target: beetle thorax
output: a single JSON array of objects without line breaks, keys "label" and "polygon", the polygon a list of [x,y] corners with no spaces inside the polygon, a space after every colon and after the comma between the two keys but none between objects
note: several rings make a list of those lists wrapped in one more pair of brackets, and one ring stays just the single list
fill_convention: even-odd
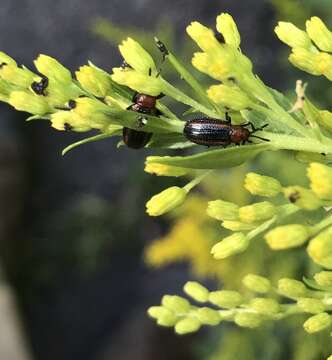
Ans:
[{"label": "beetle thorax", "polygon": [[239,125],[233,125],[232,128],[231,135],[231,139],[232,143],[239,144],[244,141],[246,141],[248,140],[250,135],[250,131],[247,129]]}]

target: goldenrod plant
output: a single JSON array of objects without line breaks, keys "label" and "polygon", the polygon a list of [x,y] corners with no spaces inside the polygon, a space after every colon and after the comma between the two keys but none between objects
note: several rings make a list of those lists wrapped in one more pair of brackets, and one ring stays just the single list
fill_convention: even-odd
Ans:
[{"label": "goldenrod plant", "polygon": [[[296,90],[297,98],[295,102],[268,86],[255,74],[252,62],[240,49],[241,39],[238,29],[231,15],[223,13],[216,18],[217,35],[213,30],[195,21],[187,27],[187,33],[200,49],[192,58],[192,66],[213,79],[213,83],[206,89],[166,46],[156,38],[156,45],[163,52],[158,62],[134,39],[128,38],[121,43],[119,50],[125,61],[125,65],[114,68],[111,75],[90,62],[78,70],[75,77],[55,59],[42,54],[35,61],[38,74],[18,64],[6,54],[0,53],[0,100],[8,103],[18,110],[30,113],[28,120],[43,119],[50,122],[52,127],[61,131],[87,132],[93,130],[95,134],[67,147],[63,154],[82,144],[121,135],[123,127],[154,134],[147,145],[151,150],[192,148],[194,155],[176,156],[147,156],[145,171],[160,176],[183,177],[190,179],[185,186],[174,185],[151,198],[146,204],[149,216],[158,216],[182,209],[189,201],[188,196],[195,187],[216,178],[220,169],[236,167],[268,152],[287,150],[287,157],[295,155],[297,161],[306,164],[308,182],[298,181],[294,184],[284,184],[282,180],[268,173],[247,172],[242,186],[253,196],[253,203],[239,203],[229,198],[196,198],[196,225],[183,216],[169,236],[147,248],[146,261],[154,266],[180,259],[190,260],[195,274],[205,277],[217,277],[221,288],[212,291],[197,281],[187,282],[182,289],[191,300],[177,295],[164,295],[160,305],[151,307],[147,312],[161,326],[174,327],[176,333],[181,335],[198,331],[203,326],[218,326],[230,321],[241,327],[254,329],[291,317],[296,317],[303,325],[303,332],[310,334],[322,332],[327,334],[332,324],[332,218],[330,209],[332,204],[332,170],[329,166],[332,153],[332,113],[315,105],[306,95],[305,86],[298,83]],[[306,30],[302,30],[290,23],[280,22],[274,31],[279,39],[291,48],[289,59],[292,65],[314,76],[322,76],[332,81],[332,34],[320,18],[312,17],[306,24]],[[178,115],[164,103],[161,94],[185,106],[187,115],[198,113],[200,117],[224,120],[227,112],[233,119],[227,130],[249,123],[256,135],[248,134],[249,143],[209,149],[201,147],[183,135],[184,115]],[[141,114],[130,109],[135,93],[145,94],[156,98],[156,107],[161,115]],[[190,88],[194,96],[166,79],[162,72],[163,60],[167,61]],[[269,259],[264,264],[285,273],[278,279],[264,275],[255,263],[262,263],[266,258],[258,258],[263,238],[266,249],[261,253]],[[291,261],[288,268],[289,251],[301,252],[302,260],[296,271]],[[241,273],[242,283],[225,275],[227,267],[230,274]],[[247,262],[231,261],[245,254],[252,254]],[[273,164],[276,168],[284,166],[287,160]],[[324,353],[332,349],[325,348],[320,350]],[[300,270],[303,277],[297,277]]]}]

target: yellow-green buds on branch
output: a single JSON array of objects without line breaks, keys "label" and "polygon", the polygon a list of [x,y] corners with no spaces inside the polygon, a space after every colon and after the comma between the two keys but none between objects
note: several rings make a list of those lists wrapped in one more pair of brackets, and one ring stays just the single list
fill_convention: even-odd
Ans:
[{"label": "yellow-green buds on branch", "polygon": [[225,43],[233,46],[237,48],[240,46],[240,41],[241,41],[239,32],[237,27],[231,15],[230,15],[226,13],[222,13],[217,17],[216,22],[216,27],[219,33],[221,33],[225,41]]},{"label": "yellow-green buds on branch", "polygon": [[146,204],[147,212],[150,216],[159,216],[168,212],[174,209],[182,204],[186,198],[187,192],[184,188],[176,187],[178,186],[173,186],[152,197]]},{"label": "yellow-green buds on branch", "polygon": [[149,94],[147,95],[156,96],[163,92],[163,84],[160,77],[150,76],[138,72],[132,69],[113,68],[113,74],[111,75],[112,79],[119,84],[127,86],[136,91],[140,93]]},{"label": "yellow-green buds on branch", "polygon": [[208,28],[196,21],[194,22],[193,22],[188,26],[186,30],[188,34],[197,44],[203,51],[208,53],[211,52],[219,52],[221,48],[221,46],[215,36],[212,30]]},{"label": "yellow-green buds on branch", "polygon": [[201,324],[199,320],[195,318],[188,318],[190,317],[180,320],[175,326],[175,332],[180,335],[182,335],[195,332],[198,331],[201,326]]},{"label": "yellow-green buds on branch", "polygon": [[283,278],[278,281],[278,292],[282,295],[286,297],[293,298],[297,299],[295,298],[305,297],[308,293],[308,291],[306,287],[302,282],[292,279],[287,278]]},{"label": "yellow-green buds on branch", "polygon": [[315,262],[320,265],[329,269],[332,269],[332,227],[328,228],[320,233],[310,241],[308,246],[307,251],[309,255],[313,260]]},{"label": "yellow-green buds on branch", "polygon": [[242,282],[245,286],[247,288],[250,290],[255,292],[264,294],[269,292],[271,288],[270,280],[264,277],[253,274],[247,274],[242,280]]},{"label": "yellow-green buds on branch", "polygon": [[297,306],[302,310],[307,313],[316,314],[323,312],[324,312],[325,308],[324,304],[319,300],[318,299],[308,298],[301,298],[297,300]]},{"label": "yellow-green buds on branch", "polygon": [[22,88],[29,88],[29,87],[34,80],[36,76],[29,70],[24,68],[20,68],[13,64],[9,64],[5,65],[2,65],[0,69],[0,76],[3,80],[7,81],[12,84]]},{"label": "yellow-green buds on branch", "polygon": [[46,100],[42,97],[36,95],[28,91],[13,91],[10,95],[9,102],[16,110],[23,111],[38,115],[43,115],[51,111],[51,109]]},{"label": "yellow-green buds on branch", "polygon": [[239,208],[236,204],[229,202],[228,202],[221,200],[214,200],[216,201],[212,201],[208,202],[207,214],[211,217],[216,219],[219,220],[229,220],[233,221],[238,219],[239,215]]},{"label": "yellow-green buds on branch", "polygon": [[323,330],[331,326],[332,322],[332,318],[331,317],[328,313],[323,312],[321,313],[313,316],[308,319],[303,325],[305,331],[311,334],[311,333],[315,333]]},{"label": "yellow-green buds on branch", "polygon": [[76,71],[76,77],[79,82],[84,89],[92,94],[97,97],[104,97],[110,93],[111,87],[111,82],[110,77],[107,73],[92,66],[84,66],[80,67],[79,71]]},{"label": "yellow-green buds on branch", "polygon": [[175,295],[164,295],[162,299],[162,305],[166,308],[172,311],[177,314],[187,313],[191,307],[189,301],[179,296]]},{"label": "yellow-green buds on branch", "polygon": [[332,272],[330,271],[322,271],[320,272],[315,274],[314,277],[314,278],[318,285],[325,287],[331,287],[332,285]]},{"label": "yellow-green buds on branch", "polygon": [[153,306],[148,309],[148,315],[157,320],[157,324],[161,326],[171,327],[175,325],[177,321],[177,316],[170,310],[162,306]]},{"label": "yellow-green buds on branch", "polygon": [[277,227],[267,233],[265,236],[266,241],[270,248],[274,250],[282,250],[286,249],[300,246],[304,244],[308,239],[310,235],[309,227],[299,224],[292,224],[290,225],[286,225]]},{"label": "yellow-green buds on branch", "polygon": [[306,29],[308,34],[313,41],[318,47],[319,49],[324,51],[331,52],[332,50],[332,33],[328,29],[321,19],[315,16],[306,22]]},{"label": "yellow-green buds on branch", "polygon": [[219,314],[216,310],[206,307],[202,307],[195,311],[194,314],[198,319],[201,324],[206,325],[214,326],[218,325],[221,321],[221,318]]},{"label": "yellow-green buds on branch", "polygon": [[311,163],[307,170],[307,173],[311,183],[310,186],[314,193],[321,199],[332,199],[332,168],[320,163],[314,163]]},{"label": "yellow-green buds on branch", "polygon": [[156,76],[157,70],[154,62],[152,58],[148,52],[137,42],[131,38],[127,38],[127,39],[123,41],[121,45],[119,45],[119,49],[121,54],[126,62],[128,64],[139,73],[147,75],[151,72],[151,74],[154,78]]},{"label": "yellow-green buds on branch", "polygon": [[263,321],[264,320],[263,316],[255,313],[251,313],[243,312],[244,313],[239,313],[235,315],[234,320],[234,322],[238,325],[242,327],[255,328],[259,327]]},{"label": "yellow-green buds on branch", "polygon": [[277,210],[275,206],[271,203],[266,201],[262,202],[261,202],[250,205],[244,206],[239,209],[239,216],[240,220],[246,223],[262,222],[271,218],[276,214]]},{"label": "yellow-green buds on branch", "polygon": [[244,301],[244,300],[241,294],[235,291],[223,290],[218,290],[220,291],[216,291],[210,292],[209,297],[209,302],[221,308],[231,309],[240,306]]},{"label": "yellow-green buds on branch", "polygon": [[278,313],[280,309],[279,303],[276,300],[267,298],[255,298],[250,301],[249,307],[256,311],[257,313],[266,315],[270,315]]},{"label": "yellow-green buds on branch", "polygon": [[157,157],[152,156],[148,156],[146,159],[144,171],[148,173],[157,175],[158,176],[167,176],[178,177],[186,175],[189,171],[188,169],[184,168],[178,167],[162,164],[152,162],[150,161]]},{"label": "yellow-green buds on branch", "polygon": [[197,282],[191,281],[190,281],[185,284],[183,289],[185,293],[189,295],[191,297],[196,301],[201,302],[207,302],[209,297],[209,291],[203,286]]},{"label": "yellow-green buds on branch", "polygon": [[320,75],[323,73],[317,68],[316,59],[316,54],[315,54],[304,48],[293,48],[291,53],[289,57],[289,61],[296,67],[310,74],[315,75]]},{"label": "yellow-green buds on branch", "polygon": [[231,235],[225,238],[221,241],[217,243],[212,247],[211,252],[215,259],[223,259],[245,251],[249,245],[250,242],[247,236],[240,232]]},{"label": "yellow-green buds on branch", "polygon": [[67,69],[55,59],[49,56],[41,54],[38,57],[34,62],[35,65],[38,71],[49,78],[57,81],[64,84],[68,84],[72,82],[72,77],[70,71]]},{"label": "yellow-green buds on branch", "polygon": [[305,210],[314,210],[318,209],[322,205],[320,200],[313,191],[310,190],[300,186],[289,186],[291,187],[284,188],[283,192],[284,192],[285,197],[292,203],[301,208]]},{"label": "yellow-green buds on branch", "polygon": [[278,24],[275,29],[275,32],[279,39],[286,44],[292,48],[301,48],[310,49],[312,46],[311,40],[305,31],[301,30],[291,23],[287,22],[278,22]]},{"label": "yellow-green buds on branch", "polygon": [[272,197],[277,195],[282,191],[282,187],[278,180],[268,176],[261,175],[251,172],[246,175],[245,180],[244,186],[251,194],[256,195],[268,197]]},{"label": "yellow-green buds on branch", "polygon": [[239,88],[235,86],[221,85],[214,85],[209,88],[207,92],[209,97],[217,104],[221,104],[226,107],[231,109],[237,111],[243,110],[252,107],[252,102],[248,96]]}]

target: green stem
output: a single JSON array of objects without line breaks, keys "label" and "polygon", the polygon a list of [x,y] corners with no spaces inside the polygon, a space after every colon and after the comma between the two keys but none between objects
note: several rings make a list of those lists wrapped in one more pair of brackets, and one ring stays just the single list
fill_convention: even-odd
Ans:
[{"label": "green stem", "polygon": [[199,184],[205,177],[212,173],[212,171],[204,171],[204,172],[195,178],[183,187],[183,189],[185,189],[187,193],[193,188]]},{"label": "green stem", "polygon": [[269,144],[277,150],[283,149],[287,150],[291,150],[304,151],[318,153],[332,154],[332,145],[322,143],[315,139],[289,135],[280,134],[262,131],[257,133],[257,135],[270,140]]},{"label": "green stem", "polygon": [[330,225],[332,225],[332,214],[328,214],[330,215],[317,224],[311,227],[311,232],[310,232],[312,236],[317,234],[318,233],[326,227]]},{"label": "green stem", "polygon": [[219,118],[220,116],[214,111],[199,103],[191,98],[175,87],[173,86],[165,80],[161,78],[160,80],[163,84],[163,88],[162,89],[164,94],[173,98],[179,102],[183,103],[213,118]]},{"label": "green stem", "polygon": [[206,93],[206,91],[201,85],[191,74],[172,53],[169,53],[168,57],[167,55],[167,60],[171,63],[175,70],[180,74],[181,78],[185,80],[191,88],[195,91],[202,102],[206,107],[213,109],[217,112],[219,113],[219,111],[217,107],[209,98]]},{"label": "green stem", "polygon": [[251,231],[247,234],[248,239],[251,240],[262,233],[269,229],[272,225],[278,221],[295,213],[301,209],[292,204],[286,204],[281,206],[278,210],[278,214],[273,217],[267,221],[263,223]]}]

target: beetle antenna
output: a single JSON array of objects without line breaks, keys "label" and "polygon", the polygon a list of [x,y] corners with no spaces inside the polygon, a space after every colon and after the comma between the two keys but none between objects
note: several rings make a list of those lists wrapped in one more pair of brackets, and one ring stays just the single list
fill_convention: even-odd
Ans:
[{"label": "beetle antenna", "polygon": [[258,136],[250,134],[250,138],[251,137],[257,138],[264,141],[270,141],[270,139],[268,139]]}]

